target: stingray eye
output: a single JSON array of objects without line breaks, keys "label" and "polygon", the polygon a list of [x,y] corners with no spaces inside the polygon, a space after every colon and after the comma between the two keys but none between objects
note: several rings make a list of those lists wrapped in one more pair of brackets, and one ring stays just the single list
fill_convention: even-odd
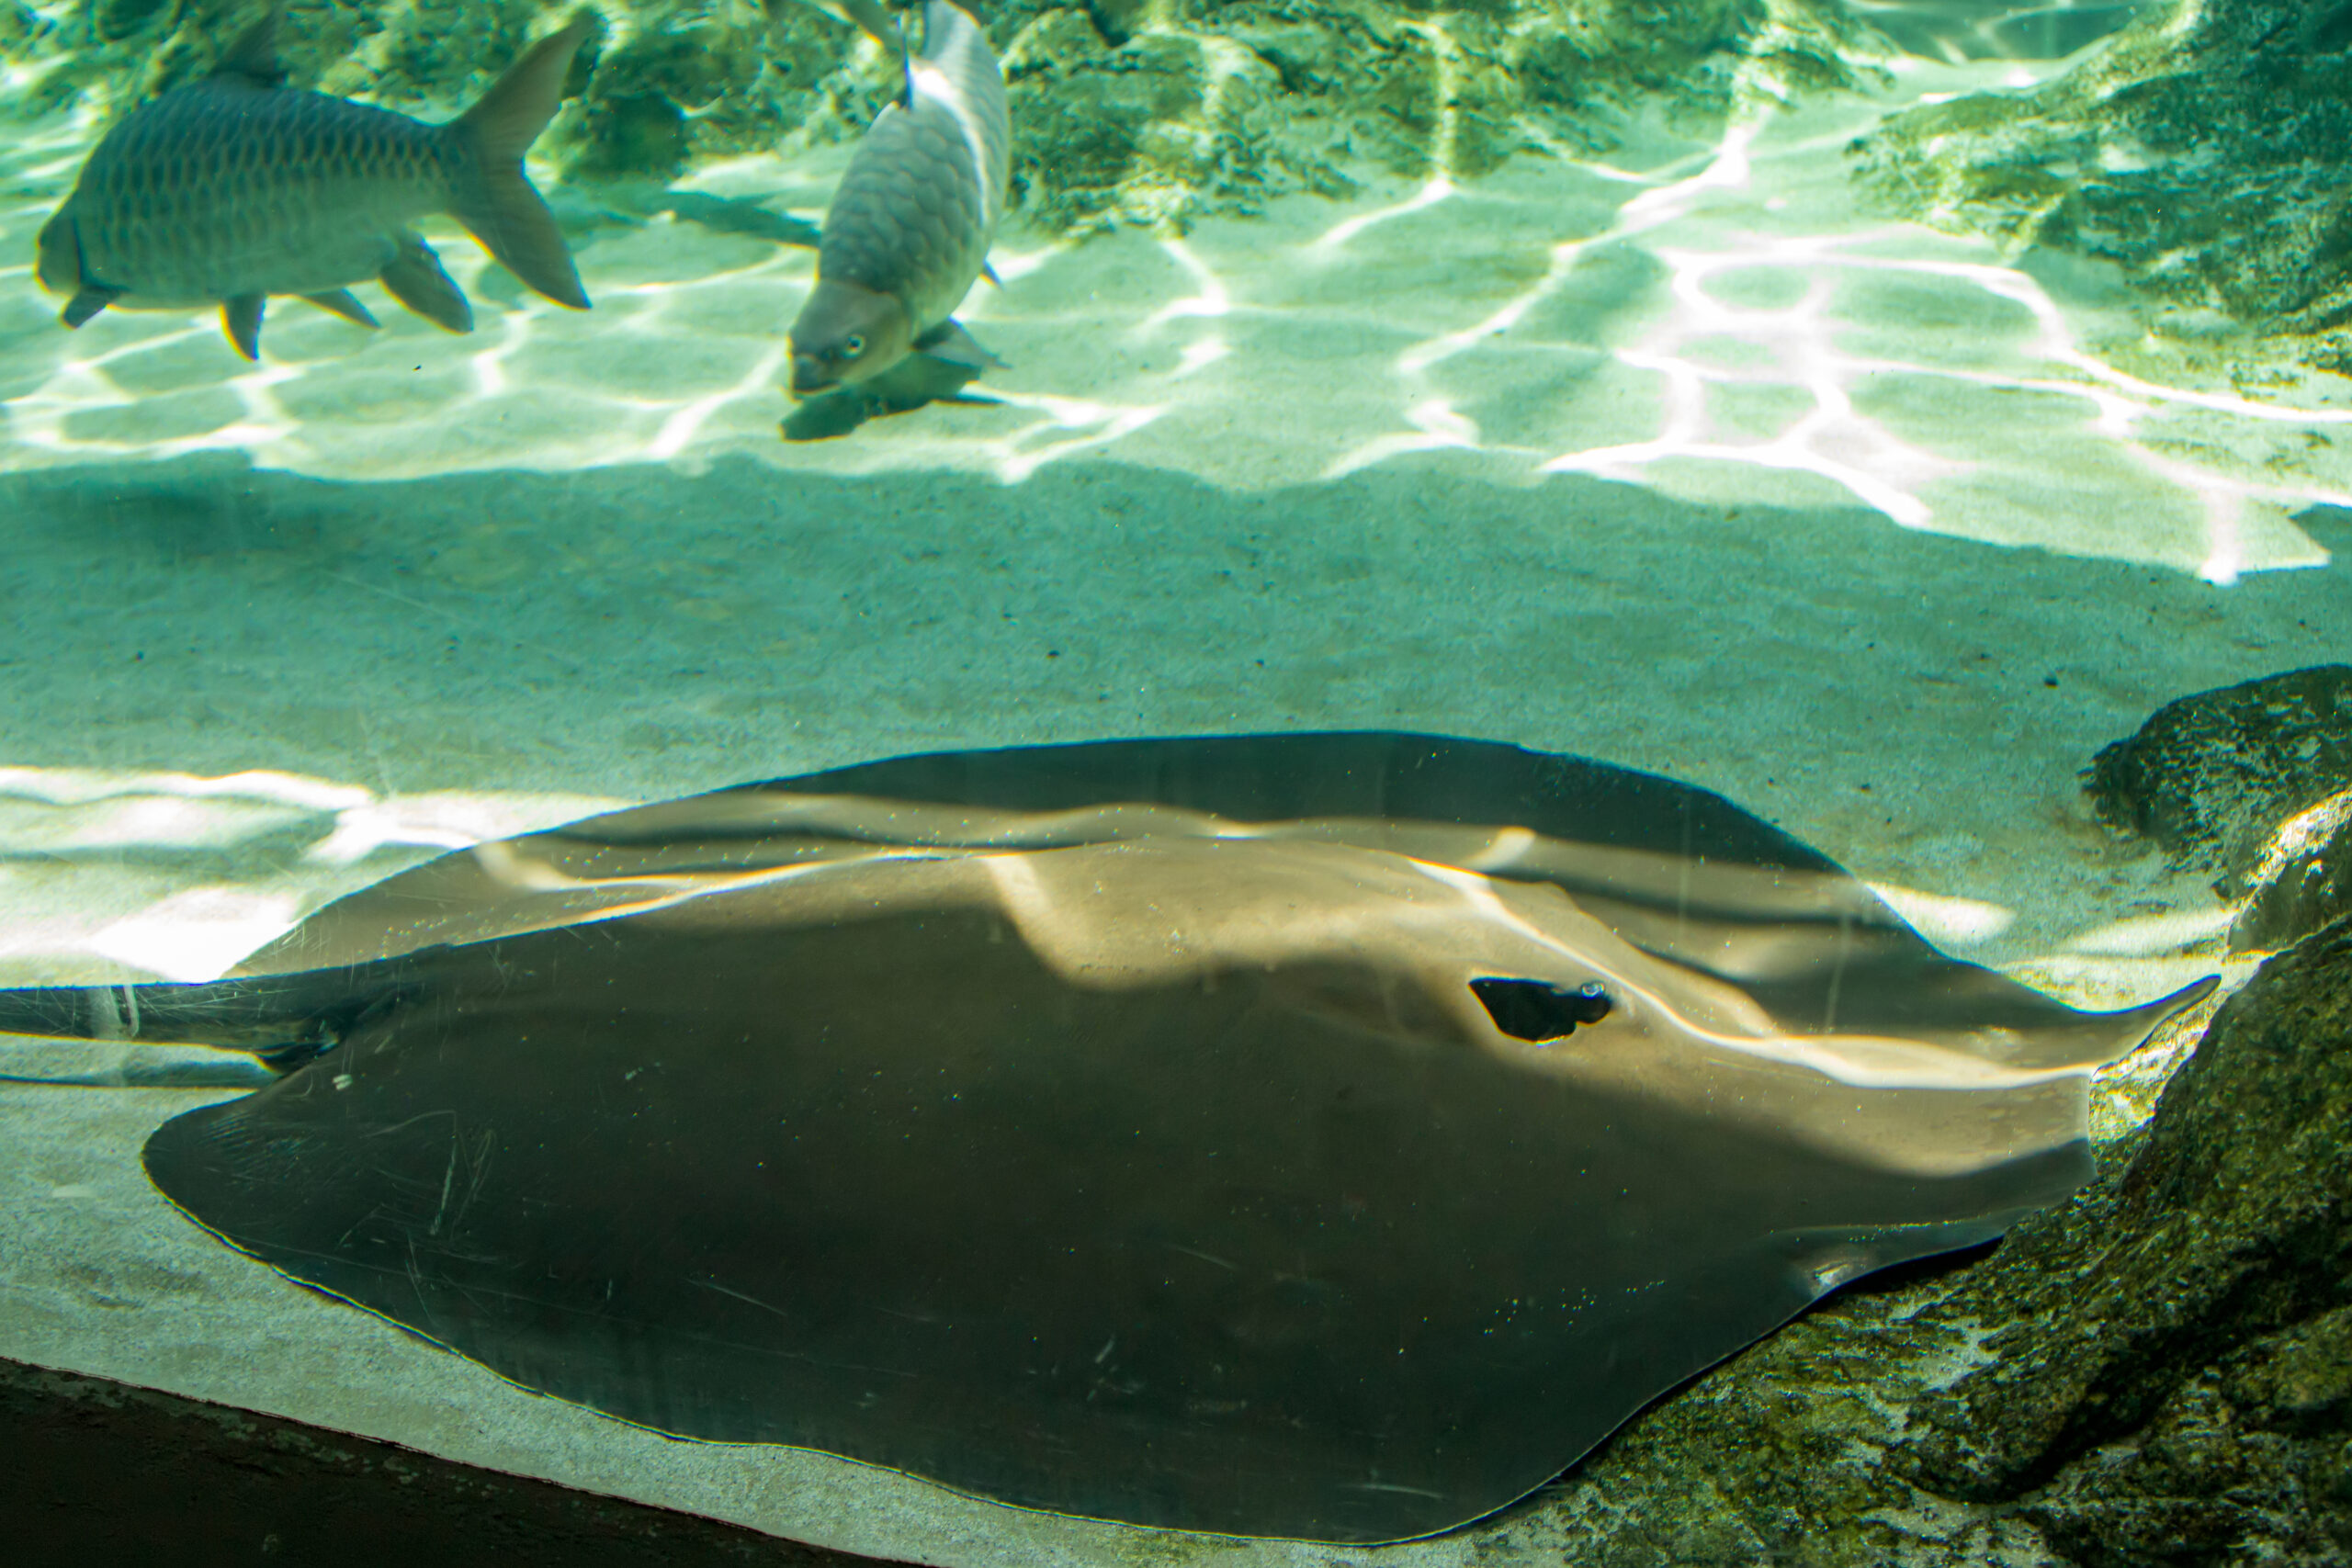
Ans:
[{"label": "stingray eye", "polygon": [[1613,1002],[1600,983],[1591,982],[1573,990],[1538,980],[1490,977],[1471,980],[1471,989],[1504,1034],[1541,1045],[1571,1035],[1578,1025],[1598,1023],[1612,1010]]},{"label": "stingray eye", "polygon": [[865,340],[861,334],[853,333],[844,339],[842,351],[844,359],[854,359],[861,355],[865,345]]}]

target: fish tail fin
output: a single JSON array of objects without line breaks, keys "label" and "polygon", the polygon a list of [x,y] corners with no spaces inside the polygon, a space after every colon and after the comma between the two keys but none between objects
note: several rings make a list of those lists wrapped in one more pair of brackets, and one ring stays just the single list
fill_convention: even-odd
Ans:
[{"label": "fish tail fin", "polygon": [[349,988],[338,980],[331,992],[306,976],[256,977],[200,984],[168,983],[0,989],[0,1032],[47,1038],[201,1045],[251,1054],[277,1070],[288,1070],[334,1043],[353,1018]]},{"label": "fish tail fin", "polygon": [[521,160],[560,106],[571,60],[595,27],[594,13],[583,12],[560,31],[532,46],[473,107],[444,129],[457,149],[450,211],[493,255],[536,292],[570,308],[585,310],[590,305],[554,215],[526,176]]}]

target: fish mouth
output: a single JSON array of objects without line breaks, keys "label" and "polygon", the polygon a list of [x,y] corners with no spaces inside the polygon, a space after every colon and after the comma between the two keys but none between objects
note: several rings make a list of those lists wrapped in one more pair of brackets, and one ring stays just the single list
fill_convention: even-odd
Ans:
[{"label": "fish mouth", "polygon": [[842,384],[839,378],[828,373],[814,356],[796,355],[793,360],[789,391],[797,398],[806,398],[833,389]]},{"label": "fish mouth", "polygon": [[51,293],[73,294],[83,283],[78,231],[67,211],[61,209],[43,225],[36,239],[35,278],[41,288]]}]

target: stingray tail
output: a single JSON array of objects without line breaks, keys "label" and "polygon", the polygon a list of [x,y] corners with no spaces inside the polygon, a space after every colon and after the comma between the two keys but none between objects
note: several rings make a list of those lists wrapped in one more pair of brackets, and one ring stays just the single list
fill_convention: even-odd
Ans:
[{"label": "stingray tail", "polygon": [[585,310],[590,305],[554,215],[523,172],[523,157],[560,106],[571,61],[595,27],[594,14],[584,11],[567,27],[533,46],[468,112],[444,129],[454,151],[450,211],[503,264],[535,291],[568,308]]},{"label": "stingray tail", "polygon": [[337,1043],[359,1019],[391,999],[391,992],[355,995],[348,976],[340,973],[260,977],[197,984],[175,983],[0,989],[0,1032],[51,1038],[208,1046],[252,1055],[277,1072],[288,1071]]}]

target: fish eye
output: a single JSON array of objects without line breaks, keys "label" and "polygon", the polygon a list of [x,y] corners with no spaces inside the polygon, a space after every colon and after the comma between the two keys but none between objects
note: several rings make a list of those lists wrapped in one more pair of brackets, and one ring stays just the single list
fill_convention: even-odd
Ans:
[{"label": "fish eye", "polygon": [[862,355],[865,345],[864,337],[860,334],[853,333],[844,339],[842,345],[842,355],[844,358],[855,358]]},{"label": "fish eye", "polygon": [[1573,991],[1540,980],[1482,976],[1470,982],[1471,988],[1502,1033],[1540,1045],[1571,1035],[1578,1026],[1599,1023],[1613,1010],[1613,1002],[1601,984],[1592,981]]}]

